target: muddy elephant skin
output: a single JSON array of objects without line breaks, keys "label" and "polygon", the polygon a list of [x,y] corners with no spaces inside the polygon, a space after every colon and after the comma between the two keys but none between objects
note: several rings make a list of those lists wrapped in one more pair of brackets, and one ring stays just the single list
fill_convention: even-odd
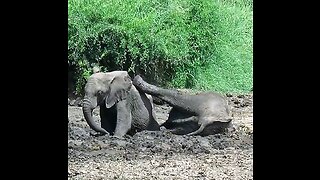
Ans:
[{"label": "muddy elephant skin", "polygon": [[[160,130],[159,125],[155,119],[152,101],[144,92],[138,91],[134,85],[133,85],[130,77],[126,71],[114,71],[110,72],[98,72],[93,74],[89,77],[85,86],[85,95],[83,99],[83,103],[82,108],[85,119],[89,126],[94,130],[102,134],[109,134],[118,137],[122,137],[126,134],[132,135],[136,132],[144,130]],[[101,127],[96,124],[93,118],[92,113],[97,106],[100,106]]]},{"label": "muddy elephant skin", "polygon": [[151,95],[160,99],[166,102],[173,107],[169,114],[169,118],[163,125],[168,129],[172,129],[172,132],[176,134],[199,135],[204,136],[219,133],[224,131],[231,126],[232,117],[231,119],[230,114],[228,103],[225,97],[215,92],[205,92],[197,94],[187,94],[174,90],[166,89],[150,84],[146,82],[138,75],[133,79],[133,84],[140,90]]}]

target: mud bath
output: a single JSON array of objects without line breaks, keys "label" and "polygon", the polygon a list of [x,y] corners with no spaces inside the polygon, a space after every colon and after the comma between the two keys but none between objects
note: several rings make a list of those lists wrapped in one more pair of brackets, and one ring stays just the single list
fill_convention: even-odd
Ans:
[{"label": "mud bath", "polygon": [[[132,137],[127,135],[123,140],[116,139],[107,135],[96,137],[91,134],[96,134],[87,124],[83,116],[81,107],[77,106],[68,106],[68,179],[72,180],[87,179],[97,180],[108,179],[198,179],[206,179],[225,180],[229,179],[246,180],[253,179],[253,105],[252,94],[244,95],[227,95],[233,117],[234,130],[223,134],[210,135],[205,137],[197,136],[188,136],[174,135],[162,128],[162,131],[143,131],[136,134]],[[163,123],[167,119],[170,106],[165,105],[155,105],[156,116],[159,123]],[[99,124],[98,108],[93,113]],[[78,105],[73,101],[73,105]]]}]

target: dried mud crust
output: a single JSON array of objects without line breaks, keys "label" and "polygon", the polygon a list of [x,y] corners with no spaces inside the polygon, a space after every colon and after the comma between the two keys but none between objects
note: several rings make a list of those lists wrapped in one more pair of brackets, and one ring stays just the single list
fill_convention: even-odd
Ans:
[{"label": "dried mud crust", "polygon": [[[103,179],[217,179],[247,179],[253,179],[253,108],[252,94],[247,95],[227,95],[233,117],[234,130],[223,134],[210,135],[205,137],[197,136],[184,136],[171,134],[163,128],[161,131],[143,131],[138,133],[131,137],[127,136],[122,140],[107,136],[93,136],[94,132],[89,127],[83,118],[81,107],[69,106],[68,109],[68,179],[90,179],[94,180]],[[155,105],[157,119],[159,123],[163,123],[168,116],[168,113],[171,107],[167,105]],[[98,109],[95,109],[94,114],[99,124]]]}]

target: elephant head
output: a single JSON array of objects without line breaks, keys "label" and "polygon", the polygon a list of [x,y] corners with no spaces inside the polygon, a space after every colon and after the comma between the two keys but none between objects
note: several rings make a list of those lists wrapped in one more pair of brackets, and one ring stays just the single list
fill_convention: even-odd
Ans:
[{"label": "elephant head", "polygon": [[100,132],[105,134],[108,133],[106,130],[100,127],[94,122],[93,118],[92,113],[95,108],[100,105],[101,106],[104,102],[106,108],[110,108],[115,104],[120,101],[126,99],[132,85],[132,82],[130,77],[126,71],[114,71],[105,73],[100,72],[93,74],[89,77],[85,86],[85,94],[82,107],[84,116],[86,121],[91,128],[97,132]]}]

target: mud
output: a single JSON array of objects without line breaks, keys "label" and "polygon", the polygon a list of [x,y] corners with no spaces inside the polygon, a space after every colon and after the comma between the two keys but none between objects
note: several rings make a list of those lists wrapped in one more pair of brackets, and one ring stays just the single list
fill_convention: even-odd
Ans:
[{"label": "mud", "polygon": [[[68,106],[68,179],[90,179],[94,180],[103,179],[205,179],[225,180],[230,179],[244,180],[253,179],[253,105],[252,94],[242,95],[234,95],[226,94],[231,108],[234,129],[222,134],[211,135],[206,137],[196,136],[175,135],[167,131],[164,127],[159,131],[143,131],[138,133],[133,136],[125,136],[124,139],[117,139],[107,135],[103,136],[94,136],[95,132],[89,128],[83,117],[81,107],[73,101],[72,104],[77,106]],[[166,120],[171,107],[165,104],[160,105],[155,105],[157,120],[160,124]],[[94,115],[99,124],[98,108],[94,110]]]}]

